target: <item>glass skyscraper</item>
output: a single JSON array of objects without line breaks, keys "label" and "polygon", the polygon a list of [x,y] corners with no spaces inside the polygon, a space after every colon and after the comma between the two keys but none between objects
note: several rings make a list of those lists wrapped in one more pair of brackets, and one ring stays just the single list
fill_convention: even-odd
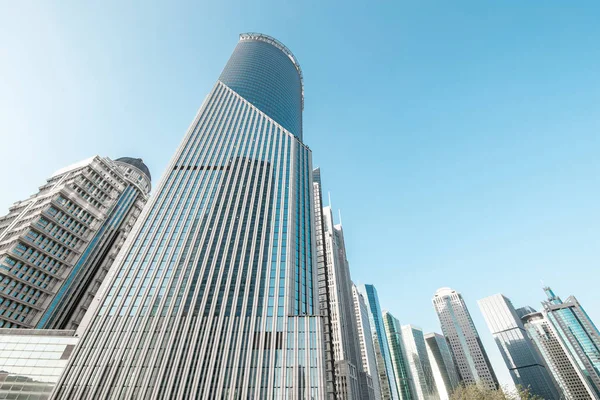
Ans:
[{"label": "glass skyscraper", "polygon": [[[553,291],[548,286],[544,290],[548,299],[542,303],[544,308],[540,319],[546,323],[536,323],[536,319],[532,317],[527,319],[529,331],[547,360],[548,364],[553,364],[551,368],[559,375],[556,379],[562,387],[570,383],[573,388],[572,393],[584,392],[579,388],[583,386],[591,398],[600,399],[600,333],[593,322],[574,296],[570,296],[563,302]],[[567,374],[573,368],[581,382],[575,387],[573,380]],[[544,328],[548,333],[536,328],[536,326]],[[548,335],[552,338],[551,342],[545,339]],[[565,389],[566,394],[572,389]],[[559,355],[562,351],[565,355]],[[568,359],[569,363],[564,362]]]},{"label": "glass skyscraper", "polygon": [[401,400],[416,400],[414,388],[414,383],[408,362],[402,335],[402,328],[398,319],[394,317],[390,312],[384,310],[383,317],[384,325],[386,332],[394,372],[399,394]]},{"label": "glass skyscraper", "polygon": [[311,151],[302,143],[303,80],[300,66],[291,52],[277,40],[263,34],[244,33],[221,75],[196,116],[149,203],[115,263],[86,330],[52,396],[57,399],[137,398],[318,399],[325,398],[324,347],[317,284]]},{"label": "glass skyscraper", "polygon": [[427,350],[423,333],[420,328],[410,325],[405,325],[401,327],[403,341],[409,368],[413,381],[417,400],[439,400],[435,382]]},{"label": "glass skyscraper", "polygon": [[459,378],[453,358],[445,337],[437,333],[429,333],[424,335],[425,341],[433,375],[440,400],[448,400],[454,390],[459,384]]},{"label": "glass skyscraper", "polygon": [[541,397],[547,400],[558,400],[560,396],[556,386],[545,364],[525,330],[522,322],[510,300],[501,294],[497,294],[477,301],[487,324],[503,357],[514,383],[525,389],[529,389],[530,393]]},{"label": "glass skyscraper", "polygon": [[360,285],[360,291],[361,291],[370,311],[369,315],[377,362],[382,399],[387,400],[389,399],[396,400],[400,399],[398,391],[387,337],[383,320],[383,316],[375,286],[370,284]]}]

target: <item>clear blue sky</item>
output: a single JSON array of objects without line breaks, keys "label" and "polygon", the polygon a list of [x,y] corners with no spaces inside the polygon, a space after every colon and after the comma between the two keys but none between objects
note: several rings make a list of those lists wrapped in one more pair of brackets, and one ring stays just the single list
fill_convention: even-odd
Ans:
[{"label": "clear blue sky", "polygon": [[186,3],[47,1],[4,2],[0,16],[0,130],[2,149],[0,209],[31,194],[55,169],[93,155],[143,157],[157,181],[201,103],[220,74],[242,31],[258,31],[277,37],[293,51],[303,67],[306,87],[304,141],[312,148],[314,164],[322,167],[325,188],[332,193],[333,206],[342,210],[353,279],[377,285],[382,305],[402,321],[440,331],[430,300],[437,287],[450,286],[462,292],[502,381],[509,377],[475,301],[501,291],[519,305],[538,306],[541,299],[540,278],[564,297],[575,293],[595,321],[600,324],[600,296],[598,292],[600,240],[600,23],[599,1],[364,1],[218,1]]}]

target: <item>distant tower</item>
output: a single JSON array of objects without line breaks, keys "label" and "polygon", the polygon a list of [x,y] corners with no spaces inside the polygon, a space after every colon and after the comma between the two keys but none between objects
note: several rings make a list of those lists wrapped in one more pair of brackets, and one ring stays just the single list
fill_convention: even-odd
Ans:
[{"label": "distant tower", "polygon": [[398,319],[394,317],[390,312],[384,310],[383,318],[395,377],[398,388],[400,399],[405,400],[417,400],[414,386],[414,382],[408,362],[402,335],[402,328]]},{"label": "distant tower", "polygon": [[545,359],[559,385],[563,390],[568,398],[587,398],[600,399],[600,333],[583,308],[574,296],[570,296],[564,302],[548,287],[544,287],[548,300],[543,302],[543,309],[541,313],[531,314],[524,316],[525,327]]},{"label": "distant tower", "polygon": [[432,301],[440,322],[443,333],[449,343],[462,382],[466,384],[481,384],[490,389],[495,389],[499,387],[497,379],[469,312],[460,293],[452,289],[446,287],[437,290]]},{"label": "distant tower", "polygon": [[[520,319],[510,300],[501,294],[497,294],[477,301],[487,324],[503,357],[515,385],[530,389],[531,393],[547,400],[558,400],[560,396],[555,384],[542,359],[528,336]],[[527,310],[532,308],[527,306]]]},{"label": "distant tower", "polygon": [[367,303],[370,313],[370,321],[371,329],[374,333],[373,338],[377,361],[382,398],[385,400],[398,400],[400,399],[395,378],[387,337],[385,330],[382,311],[379,302],[377,291],[373,284],[360,285],[360,290]]},{"label": "distant tower", "polygon": [[359,339],[363,370],[367,377],[363,385],[362,399],[381,400],[381,391],[377,367],[377,362],[373,338],[373,333],[371,329],[369,317],[370,312],[365,301],[363,296],[353,283],[352,287]]},{"label": "distant tower", "polygon": [[428,355],[423,333],[420,328],[410,325],[404,325],[402,328],[402,336],[410,370],[413,380],[416,394],[419,400],[435,400],[439,399],[430,362]]},{"label": "distant tower", "polygon": [[459,378],[457,370],[445,337],[437,333],[429,333],[424,335],[428,354],[437,390],[441,400],[448,400],[452,392],[459,384]]},{"label": "distant tower", "polygon": [[76,329],[80,324],[95,295],[148,199],[151,185],[149,170],[142,160],[128,157],[115,160],[95,156],[57,171],[39,188],[39,192],[27,199],[14,204],[7,215],[0,219],[0,328]]},{"label": "distant tower", "polygon": [[319,309],[322,316],[323,324],[324,347],[325,365],[324,365],[326,381],[326,395],[328,400],[338,400],[336,388],[336,373],[332,326],[332,305],[329,281],[332,267],[329,262],[326,247],[325,223],[323,216],[323,202],[321,173],[320,168],[314,168],[313,173],[314,219],[316,236],[315,245],[317,256],[317,280],[319,296]]}]

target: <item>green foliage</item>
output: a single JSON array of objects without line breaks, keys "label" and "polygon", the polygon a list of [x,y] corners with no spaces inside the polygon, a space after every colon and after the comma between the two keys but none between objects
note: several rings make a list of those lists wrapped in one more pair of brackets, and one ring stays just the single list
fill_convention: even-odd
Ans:
[{"label": "green foliage", "polygon": [[450,397],[450,400],[524,400],[543,400],[541,397],[531,394],[529,389],[517,388],[516,390],[512,390],[505,387],[502,389],[490,389],[475,385],[461,385],[453,391]]}]

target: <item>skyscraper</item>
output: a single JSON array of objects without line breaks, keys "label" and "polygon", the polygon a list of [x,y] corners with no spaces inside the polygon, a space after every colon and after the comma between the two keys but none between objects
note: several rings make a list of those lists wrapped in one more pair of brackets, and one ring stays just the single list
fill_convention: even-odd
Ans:
[{"label": "skyscraper", "polygon": [[383,316],[378,297],[376,288],[370,284],[360,285],[360,290],[368,306],[370,313],[369,313],[371,329],[373,333],[373,338],[379,376],[379,381],[382,393],[382,398],[385,400],[391,399],[396,400],[400,399],[397,387],[389,347],[388,341],[383,321]]},{"label": "skyscraper", "polygon": [[440,322],[443,333],[447,340],[458,370],[461,381],[466,384],[481,384],[490,389],[498,388],[498,382],[489,360],[462,296],[455,290],[445,287],[437,290],[432,301]]},{"label": "skyscraper", "polygon": [[56,399],[87,398],[130,398],[147,399],[182,398],[276,399],[280,398],[317,399],[326,398],[323,332],[318,299],[311,152],[302,141],[303,78],[296,57],[278,40],[258,33],[241,34],[240,40],[221,75],[196,116],[149,203],[115,263],[90,322],[53,394]]},{"label": "skyscraper", "polygon": [[558,386],[564,395],[566,399],[584,400],[597,399],[592,389],[586,381],[586,378],[576,364],[575,360],[564,345],[548,319],[544,312],[535,312],[523,316],[522,321],[529,336],[535,344],[540,353],[544,359]]},{"label": "skyscraper", "polygon": [[574,296],[570,296],[563,302],[548,286],[544,290],[548,298],[543,304],[543,315],[549,322],[562,348],[567,352],[570,359],[588,391],[595,398],[600,398],[600,333],[581,305]]},{"label": "skyscraper", "polygon": [[555,384],[542,359],[528,336],[518,315],[510,300],[501,294],[497,294],[477,301],[490,330],[508,368],[515,385],[529,389],[532,394],[537,395],[547,400],[558,400],[560,396]]},{"label": "skyscraper", "polygon": [[[317,219],[322,219],[322,240],[317,239],[317,254],[324,252],[327,269],[327,277],[330,317],[331,334],[335,366],[335,374],[337,398],[341,400],[350,400],[362,398],[361,389],[361,380],[366,379],[362,370],[362,365],[352,290],[352,282],[350,276],[349,264],[347,259],[342,225],[334,223],[331,207],[327,206],[315,212]],[[319,198],[321,193],[315,193]],[[318,263],[318,269],[323,267]]]},{"label": "skyscraper", "polygon": [[0,219],[0,328],[47,328],[76,329],[140,213],[147,201],[151,183],[149,170],[141,160],[127,157],[113,160],[96,156],[64,168],[53,174],[34,196],[14,204],[7,215]]},{"label": "skyscraper", "polygon": [[381,391],[377,367],[377,361],[373,339],[373,333],[370,324],[369,310],[363,296],[354,283],[352,287],[357,323],[358,333],[363,368],[366,378],[363,384],[362,395],[364,399],[381,400]]},{"label": "skyscraper", "polygon": [[337,400],[335,358],[332,327],[332,307],[329,280],[331,267],[328,261],[328,257],[326,249],[325,225],[323,219],[322,183],[320,169],[316,168],[313,172],[314,215],[316,236],[315,244],[317,255],[317,283],[319,295],[319,309],[322,316],[323,326],[325,364],[324,365],[326,385],[326,395],[328,400]]},{"label": "skyscraper", "polygon": [[437,333],[429,333],[424,335],[427,350],[438,394],[441,400],[448,400],[453,391],[459,384],[459,378],[457,370],[445,337]]},{"label": "skyscraper", "polygon": [[414,383],[408,362],[402,335],[402,328],[399,321],[389,311],[384,311],[383,316],[384,325],[387,337],[395,378],[398,388],[399,395],[401,400],[416,400]]},{"label": "skyscraper", "polygon": [[435,400],[439,399],[431,366],[423,333],[420,328],[410,325],[405,325],[401,327],[402,333],[402,337],[410,371],[414,383],[416,398],[420,400]]}]

